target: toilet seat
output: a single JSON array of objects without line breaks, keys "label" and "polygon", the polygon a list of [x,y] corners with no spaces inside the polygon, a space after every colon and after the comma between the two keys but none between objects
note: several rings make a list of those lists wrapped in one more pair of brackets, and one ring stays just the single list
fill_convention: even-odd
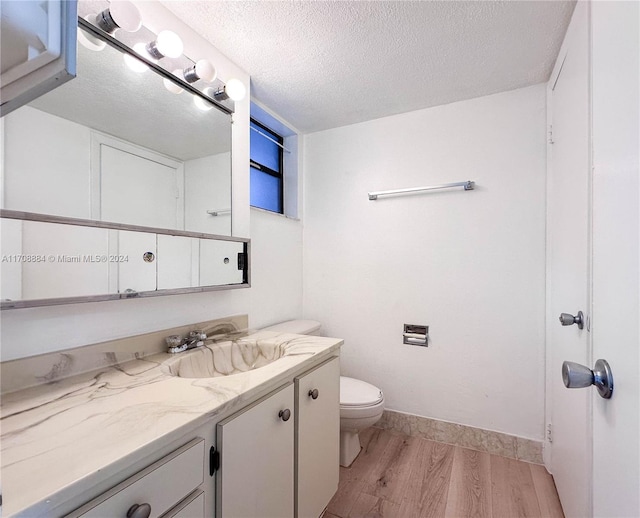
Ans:
[{"label": "toilet seat", "polygon": [[381,415],[384,405],[384,398],[381,390],[374,386],[361,380],[340,376],[340,414],[342,419],[356,419],[372,417]]},{"label": "toilet seat", "polygon": [[340,406],[344,408],[363,407],[367,407],[377,405],[383,400],[383,395],[380,389],[364,381],[344,376],[340,376]]},{"label": "toilet seat", "polygon": [[340,418],[348,420],[351,419],[361,419],[373,417],[378,417],[382,415],[384,408],[384,399],[376,404],[367,406],[355,406],[351,407],[347,406],[340,406]]}]

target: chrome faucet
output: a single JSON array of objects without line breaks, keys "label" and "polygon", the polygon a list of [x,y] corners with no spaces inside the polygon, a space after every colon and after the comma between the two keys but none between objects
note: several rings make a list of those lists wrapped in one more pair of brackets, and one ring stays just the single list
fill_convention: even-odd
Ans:
[{"label": "chrome faucet", "polygon": [[165,338],[168,348],[167,352],[173,354],[181,352],[203,346],[207,336],[203,331],[198,330],[194,331],[190,331],[187,337],[184,338],[179,335],[172,335]]}]

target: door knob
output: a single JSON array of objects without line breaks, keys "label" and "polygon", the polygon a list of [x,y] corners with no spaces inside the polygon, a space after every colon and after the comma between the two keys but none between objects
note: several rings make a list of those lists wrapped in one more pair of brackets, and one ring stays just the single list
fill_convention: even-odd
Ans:
[{"label": "door knob", "polygon": [[126,514],[127,518],[148,518],[151,513],[151,507],[147,502],[142,504],[135,504],[128,510]]},{"label": "door knob", "polygon": [[576,316],[566,313],[561,313],[559,320],[562,326],[567,326],[577,324],[579,329],[583,329],[584,325],[584,316],[582,311],[579,311]]},{"label": "door knob", "polygon": [[595,385],[601,397],[607,399],[611,398],[613,391],[613,376],[609,365],[607,361],[599,358],[595,363],[593,371],[587,367],[577,363],[567,361],[563,362],[562,371],[562,376],[564,384],[567,388],[583,388]]},{"label": "door knob", "polygon": [[278,413],[279,418],[286,422],[287,421],[288,421],[291,415],[291,411],[288,409],[283,409],[285,410],[280,410],[279,415]]},{"label": "door knob", "polygon": [[308,395],[310,397],[314,400],[318,398],[319,394],[319,393],[318,389],[311,389],[313,390],[309,390]]}]

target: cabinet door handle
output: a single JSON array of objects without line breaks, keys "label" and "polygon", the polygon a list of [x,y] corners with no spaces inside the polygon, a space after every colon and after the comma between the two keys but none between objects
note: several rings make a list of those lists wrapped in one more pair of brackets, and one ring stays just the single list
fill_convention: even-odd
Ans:
[{"label": "cabinet door handle", "polygon": [[288,409],[283,409],[285,410],[280,410],[279,415],[278,413],[279,418],[286,422],[287,421],[290,419],[291,415],[291,411]]},{"label": "cabinet door handle", "polygon": [[308,395],[310,397],[314,400],[318,398],[319,394],[319,393],[318,389],[311,389],[313,390],[309,390]]},{"label": "cabinet door handle", "polygon": [[128,518],[148,518],[151,513],[151,506],[147,502],[142,504],[135,504],[128,509],[126,516]]}]

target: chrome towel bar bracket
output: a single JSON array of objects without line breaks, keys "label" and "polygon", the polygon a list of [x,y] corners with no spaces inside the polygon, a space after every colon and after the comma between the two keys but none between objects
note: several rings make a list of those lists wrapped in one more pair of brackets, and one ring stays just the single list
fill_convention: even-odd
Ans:
[{"label": "chrome towel bar bracket", "polygon": [[458,187],[463,187],[465,191],[470,190],[474,190],[475,186],[475,181],[465,181],[463,182],[459,182],[444,184],[433,186],[422,187],[392,190],[372,192],[368,192],[368,198],[372,201],[377,200],[379,196],[413,193],[424,191],[446,189]]}]

